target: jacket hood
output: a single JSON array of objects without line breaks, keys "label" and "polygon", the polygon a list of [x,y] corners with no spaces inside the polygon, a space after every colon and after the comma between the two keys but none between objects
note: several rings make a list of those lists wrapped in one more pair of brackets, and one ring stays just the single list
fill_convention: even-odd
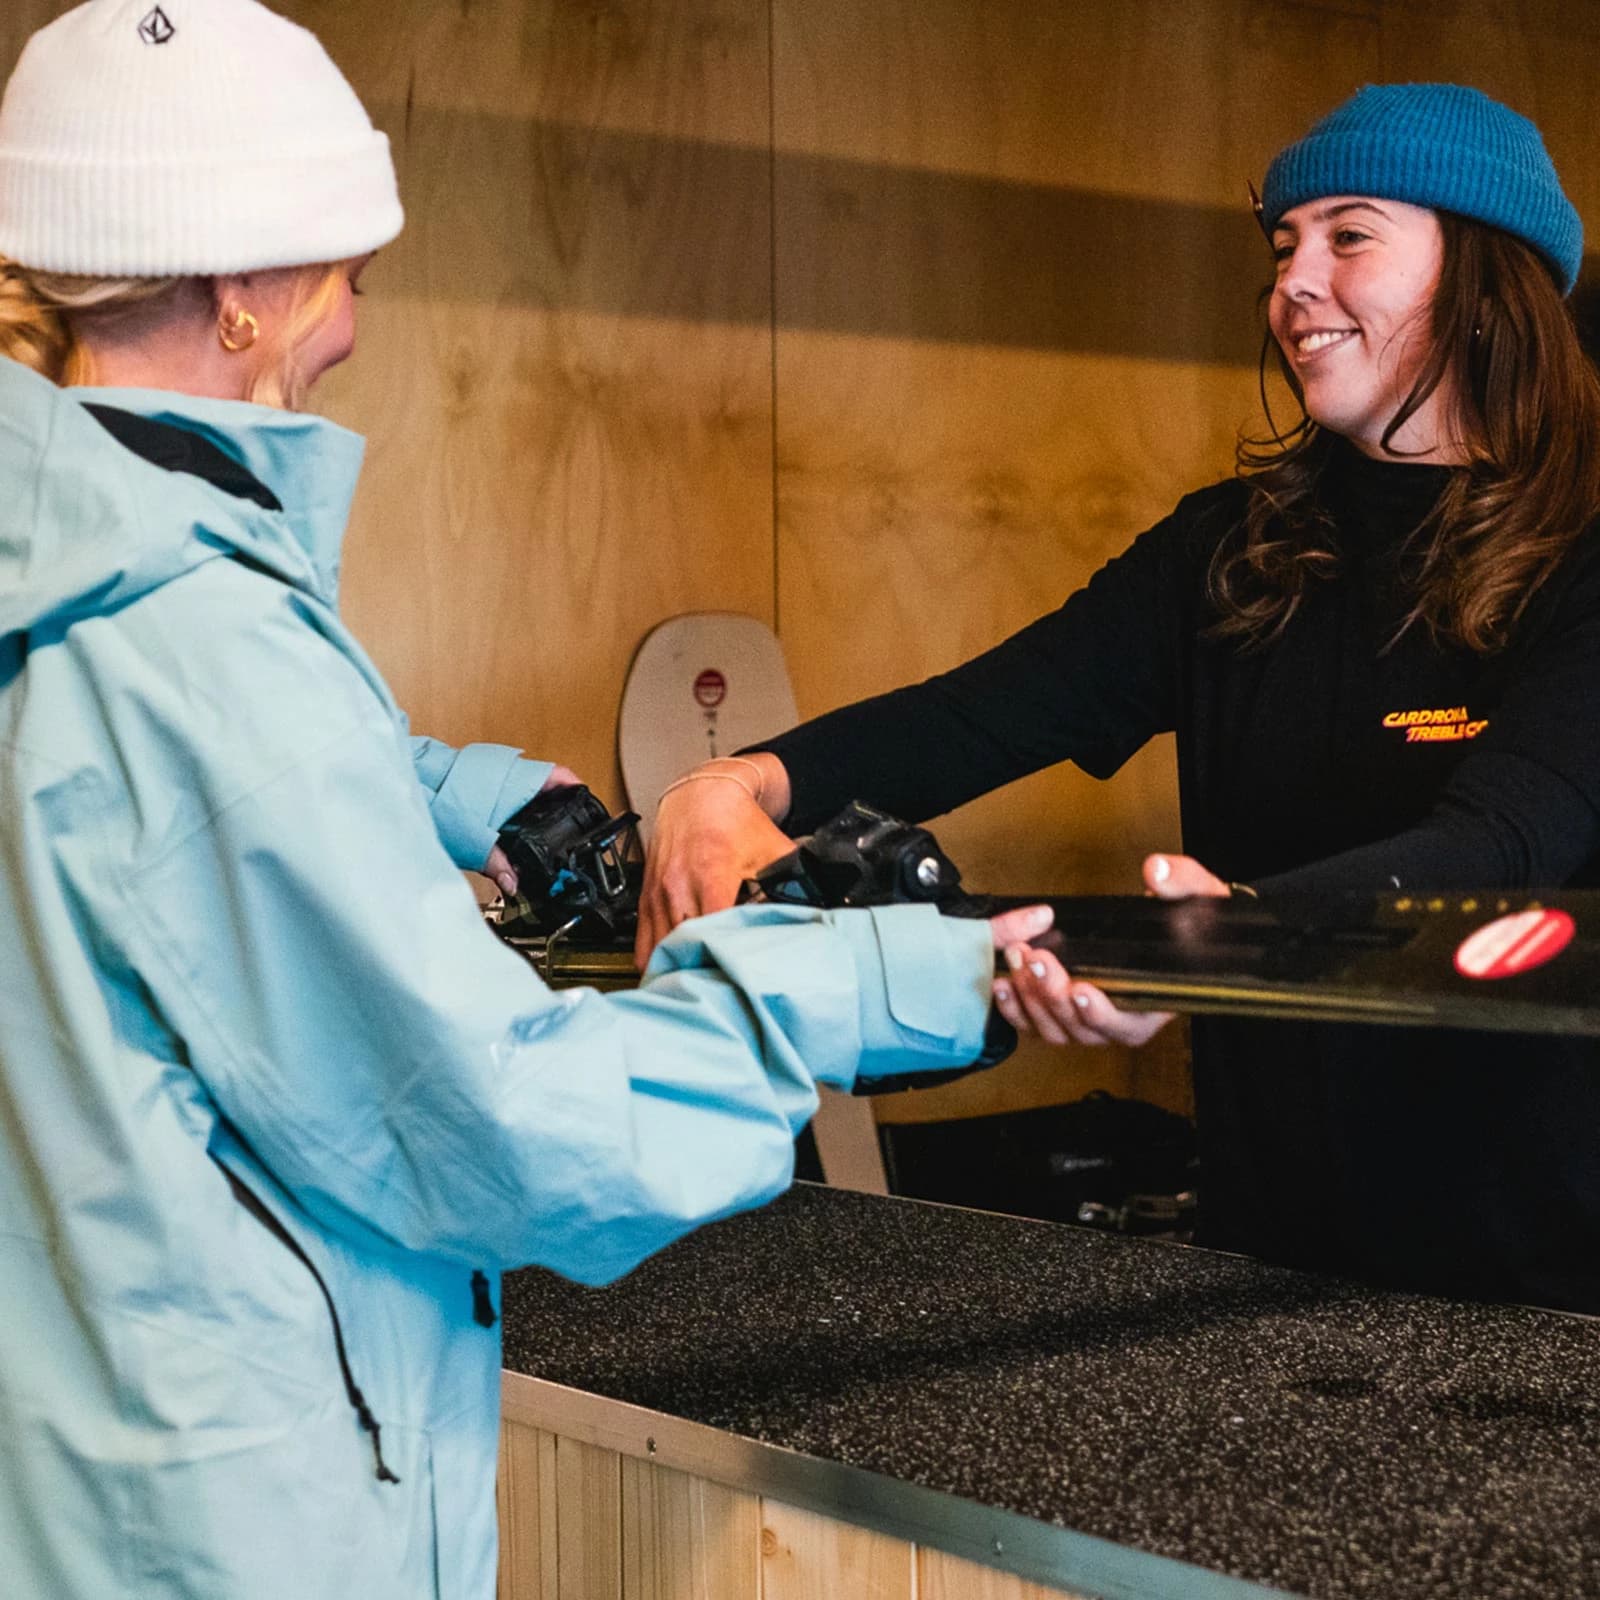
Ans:
[{"label": "jacket hood", "polygon": [[[8,489],[0,508],[0,637],[115,609],[212,559],[236,555],[330,604],[336,604],[340,548],[365,445],[360,437],[318,417],[158,390],[102,388],[64,390],[17,363],[0,357],[0,480]],[[103,404],[198,433],[266,484],[284,506],[271,512],[194,477],[151,464],[117,442],[85,407],[85,402]]]}]

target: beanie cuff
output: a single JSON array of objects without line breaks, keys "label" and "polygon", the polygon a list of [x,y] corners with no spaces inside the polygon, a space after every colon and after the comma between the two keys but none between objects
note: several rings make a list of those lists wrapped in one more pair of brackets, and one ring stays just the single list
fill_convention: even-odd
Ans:
[{"label": "beanie cuff", "polygon": [[1310,201],[1334,195],[1371,196],[1458,214],[1505,231],[1532,247],[1548,264],[1564,294],[1572,290],[1582,263],[1583,223],[1564,193],[1535,125],[1477,90],[1446,84],[1370,85],[1321,120],[1303,139],[1279,153],[1266,173],[1261,221],[1269,234],[1288,210]]},{"label": "beanie cuff", "polygon": [[135,157],[121,164],[0,151],[0,254],[36,270],[102,276],[211,275],[347,259],[374,251],[397,236],[404,224],[387,137],[374,129],[344,148],[268,157],[221,156],[166,166]]}]

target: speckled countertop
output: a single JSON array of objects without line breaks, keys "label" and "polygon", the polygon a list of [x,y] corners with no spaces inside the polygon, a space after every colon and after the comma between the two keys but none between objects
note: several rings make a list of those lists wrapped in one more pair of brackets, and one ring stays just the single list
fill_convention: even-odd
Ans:
[{"label": "speckled countertop", "polygon": [[802,1186],[767,1210],[703,1230],[608,1290],[584,1290],[537,1270],[512,1275],[503,1296],[507,1368],[1323,1600],[1513,1600],[1600,1596],[1600,1321],[1367,1291],[1230,1257],[1010,1218]]}]

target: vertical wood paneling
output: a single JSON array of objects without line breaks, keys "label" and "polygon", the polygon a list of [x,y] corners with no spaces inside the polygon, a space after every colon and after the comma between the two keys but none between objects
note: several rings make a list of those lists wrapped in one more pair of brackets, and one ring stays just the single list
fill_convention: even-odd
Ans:
[{"label": "vertical wood paneling", "polygon": [[503,1538],[498,1600],[601,1600],[620,1593],[621,1600],[1084,1600],[1080,1597],[805,1510],[721,1486],[700,1477],[515,1423],[503,1428],[498,1494]]},{"label": "vertical wood paneling", "polygon": [[394,142],[409,219],[406,233],[374,266],[357,361],[328,381],[327,409],[370,436],[371,454],[348,549],[345,610],[420,727],[452,739],[500,738],[573,765],[599,792],[615,800],[614,716],[630,652],[655,621],[684,609],[735,609],[770,619],[773,593],[767,23],[762,0],[538,5],[489,0],[465,7],[413,3],[383,16],[383,42],[369,41],[376,18],[360,7],[301,6],[351,70]]},{"label": "vertical wood paneling", "polygon": [[622,1459],[623,1600],[750,1600],[759,1593],[760,1501],[755,1497],[642,1460]]},{"label": "vertical wood paneling", "polygon": [[927,1547],[919,1547],[916,1552],[918,1583],[917,1600],[1092,1600],[1087,1596],[1071,1596],[1065,1591],[1029,1582]]},{"label": "vertical wood paneling", "polygon": [[500,1555],[498,1600],[559,1600],[557,1580],[557,1528],[556,1437],[546,1431],[521,1424],[507,1423],[502,1427],[497,1492],[500,1538]]},{"label": "vertical wood paneling", "polygon": [[760,1600],[900,1600],[915,1600],[914,1549],[907,1543],[767,1499],[762,1504]]},{"label": "vertical wood paneling", "polygon": [[622,1565],[621,1464],[617,1453],[562,1437],[556,1440],[555,1465],[556,1577],[554,1600],[622,1600]]}]

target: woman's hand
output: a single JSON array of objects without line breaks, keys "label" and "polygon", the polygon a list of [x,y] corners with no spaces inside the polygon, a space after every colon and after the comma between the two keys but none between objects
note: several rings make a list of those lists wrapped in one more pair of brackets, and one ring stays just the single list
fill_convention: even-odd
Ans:
[{"label": "woman's hand", "polygon": [[1147,891],[1154,896],[1165,899],[1182,899],[1196,896],[1231,897],[1231,886],[1213,874],[1195,859],[1187,856],[1154,854],[1145,858],[1142,871]]},{"label": "woman's hand", "polygon": [[[508,900],[516,895],[519,885],[518,874],[501,847],[497,843],[491,850],[482,870],[484,876],[492,880]],[[570,769],[556,765],[538,792],[544,793],[556,788],[579,786],[582,780]]]},{"label": "woman's hand", "polygon": [[[1171,1013],[1126,1011],[1116,1007],[1102,991],[1088,983],[1074,980],[1052,953],[1033,948],[1027,941],[1031,934],[1003,946],[1011,976],[996,978],[994,993],[996,1006],[1020,1033],[1033,1033],[1052,1044],[1104,1045],[1111,1042],[1135,1048],[1146,1043],[1171,1020]],[[1192,858],[1174,855],[1150,855],[1143,864],[1143,878],[1149,893],[1168,900],[1200,895],[1228,897],[1230,887]]]},{"label": "woman's hand", "polygon": [[657,944],[681,921],[733,906],[744,881],[795,847],[754,797],[757,792],[781,814],[788,806],[788,780],[778,760],[760,753],[751,761],[735,757],[706,763],[691,781],[682,781],[663,796],[657,811],[640,898],[635,956],[641,971]]},{"label": "woman's hand", "polygon": [[556,765],[538,792],[545,793],[555,789],[582,786],[582,780],[572,770],[560,765]]}]

